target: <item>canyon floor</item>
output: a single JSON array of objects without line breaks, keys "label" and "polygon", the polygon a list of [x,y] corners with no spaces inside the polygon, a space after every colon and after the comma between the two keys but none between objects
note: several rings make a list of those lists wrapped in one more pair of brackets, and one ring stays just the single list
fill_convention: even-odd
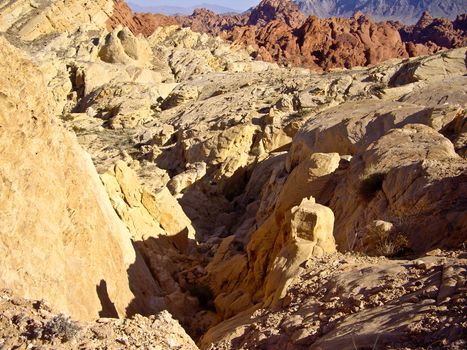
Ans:
[{"label": "canyon floor", "polygon": [[392,59],[367,67],[340,68],[325,72],[255,60],[243,45],[176,26],[161,26],[146,38],[117,23],[119,1],[47,0],[0,1],[0,349],[464,349],[467,345],[467,118],[467,62],[465,46],[418,57]]}]

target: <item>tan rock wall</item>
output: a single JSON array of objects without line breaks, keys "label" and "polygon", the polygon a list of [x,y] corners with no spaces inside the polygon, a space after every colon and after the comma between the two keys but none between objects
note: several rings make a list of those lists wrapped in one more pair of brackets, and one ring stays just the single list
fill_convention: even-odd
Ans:
[{"label": "tan rock wall", "polygon": [[19,35],[23,40],[32,41],[44,35],[55,33],[59,33],[67,31],[72,31],[84,24],[94,24],[100,27],[104,27],[106,23],[113,11],[113,1],[109,0],[96,0],[92,1],[72,0],[54,0],[40,13],[29,18],[19,31]]},{"label": "tan rock wall", "polygon": [[164,236],[168,237],[177,248],[181,251],[187,251],[190,244],[192,245],[195,238],[195,231],[191,224],[190,220],[183,211],[181,207],[165,186],[156,193],[148,192],[141,184],[135,172],[122,161],[120,161],[106,173],[101,176],[103,182],[114,207],[118,214],[126,224],[132,235],[132,238],[138,241],[143,241],[152,237],[157,238]]},{"label": "tan rock wall", "polygon": [[49,98],[39,71],[30,61],[4,39],[0,39],[0,106],[0,244],[0,283],[26,297],[50,300],[57,309],[82,319],[97,318],[101,315],[108,316],[123,316],[128,313],[155,310],[150,297],[157,288],[145,265],[131,244],[129,232],[117,216],[110,203],[89,156],[79,147],[74,137],[57,125],[49,110]]}]

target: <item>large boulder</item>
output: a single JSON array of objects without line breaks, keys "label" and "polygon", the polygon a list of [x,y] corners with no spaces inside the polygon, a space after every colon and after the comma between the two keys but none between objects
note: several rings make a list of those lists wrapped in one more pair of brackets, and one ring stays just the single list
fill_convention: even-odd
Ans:
[{"label": "large boulder", "polygon": [[119,26],[106,36],[101,47],[100,46],[99,57],[105,62],[111,63],[130,64],[144,67],[151,65],[151,61],[152,51],[147,41],[142,36],[136,37],[133,34],[129,29]]},{"label": "large boulder", "polygon": [[[336,227],[335,234],[338,245],[344,250],[357,248],[362,238],[365,245],[369,243],[364,237],[372,233],[368,225],[375,220],[382,220],[394,224],[393,239],[403,236],[407,241],[405,247],[400,247],[400,252],[406,249],[421,252],[428,250],[435,246],[446,247],[455,247],[466,240],[465,224],[467,219],[465,201],[467,190],[465,178],[467,166],[466,161],[456,153],[453,144],[446,138],[428,126],[417,124],[409,124],[400,129],[393,129],[351,160],[349,167],[336,188],[329,205],[336,215]],[[374,241],[371,245],[381,243]],[[349,198],[353,200],[342,200]]]},{"label": "large boulder", "polygon": [[0,68],[0,149],[2,155],[0,189],[0,283],[25,297],[49,300],[58,310],[82,319],[92,319],[101,316],[113,317],[136,313],[147,313],[157,311],[157,306],[152,296],[157,291],[157,287],[143,260],[131,245],[130,234],[113,209],[89,156],[79,146],[74,137],[58,126],[49,109],[50,97],[44,91],[44,82],[38,69],[24,56],[4,39],[0,37],[0,58],[3,63]]},{"label": "large boulder", "polygon": [[[288,159],[287,165],[290,170],[305,157],[317,152],[336,152],[342,155],[354,155],[365,150],[370,144],[380,138],[393,128],[400,128],[408,124],[425,124],[439,131],[451,123],[456,116],[457,107],[450,106],[450,104],[438,105],[428,102],[420,101],[416,104],[416,99],[412,98],[411,103],[370,99],[362,101],[348,102],[320,113],[316,116],[308,120],[295,137]],[[438,96],[433,93],[425,98],[432,100]],[[426,89],[420,89],[415,94],[419,96]],[[409,94],[406,99],[410,98]]]},{"label": "large boulder", "polygon": [[336,248],[333,234],[334,224],[334,215],[331,209],[315,202],[314,198],[304,198],[300,204],[292,208],[286,212],[286,217],[282,230],[284,231],[288,241],[278,254],[273,263],[270,271],[265,281],[265,304],[274,307],[286,294],[288,286],[292,284],[294,280],[297,276],[300,265],[312,257],[321,257],[326,253],[332,253],[336,252]]}]

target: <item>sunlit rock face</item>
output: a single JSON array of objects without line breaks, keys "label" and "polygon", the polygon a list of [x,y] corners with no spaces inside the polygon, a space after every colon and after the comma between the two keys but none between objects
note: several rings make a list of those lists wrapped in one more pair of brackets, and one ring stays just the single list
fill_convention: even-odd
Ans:
[{"label": "sunlit rock face", "polygon": [[[167,18],[200,27],[201,33],[175,25],[144,27],[143,16],[133,14],[123,1],[54,1],[1,1],[0,58],[0,283],[5,290],[0,290],[0,347],[89,348],[196,348],[195,341],[202,349],[347,349],[375,347],[417,349],[438,345],[465,349],[466,211],[466,48],[451,49],[431,54],[441,48],[461,46],[462,15],[455,21],[437,20],[425,13],[416,26],[406,27],[387,22],[378,23],[360,12],[348,19],[305,18],[290,2],[264,1],[249,14],[221,17],[201,9],[188,17]],[[244,39],[227,41],[213,34],[222,26],[225,35]]]}]

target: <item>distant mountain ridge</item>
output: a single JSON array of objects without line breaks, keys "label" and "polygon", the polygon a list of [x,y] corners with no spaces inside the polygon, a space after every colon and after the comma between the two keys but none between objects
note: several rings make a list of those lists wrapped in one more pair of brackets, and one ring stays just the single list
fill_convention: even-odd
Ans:
[{"label": "distant mountain ridge", "polygon": [[433,17],[444,17],[455,20],[456,16],[467,12],[467,0],[293,0],[306,15],[315,15],[321,18],[338,17],[350,18],[357,11],[370,15],[375,21],[390,20],[397,20],[407,24],[415,24],[422,15],[424,11],[428,11]]},{"label": "distant mountain ridge", "polygon": [[188,7],[176,6],[163,6],[165,5],[157,6],[142,6],[129,2],[128,3],[129,7],[136,12],[151,13],[158,13],[166,15],[191,15],[196,9],[203,8],[207,9],[217,14],[235,13],[239,12],[234,9],[222,6],[211,4],[202,3],[198,5]]}]

